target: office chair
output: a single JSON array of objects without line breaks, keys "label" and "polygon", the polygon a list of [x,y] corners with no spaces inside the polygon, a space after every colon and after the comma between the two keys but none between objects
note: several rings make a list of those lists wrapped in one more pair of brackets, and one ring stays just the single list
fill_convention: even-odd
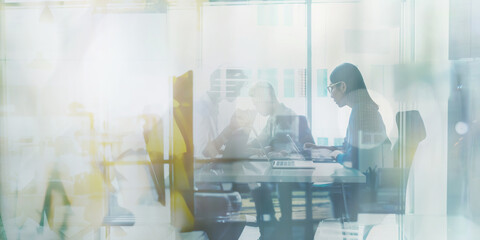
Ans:
[{"label": "office chair", "polygon": [[[418,144],[426,138],[426,132],[424,123],[418,111],[414,110],[410,111],[398,112],[396,115],[396,120],[399,137],[393,148],[393,168],[377,168],[372,179],[368,179],[373,182],[373,189],[363,189],[360,195],[366,197],[373,191],[373,198],[367,197],[361,200],[359,212],[368,213],[384,213],[405,214],[405,200],[406,184],[408,180],[410,170]],[[363,239],[367,238],[370,231],[374,225],[365,225]],[[384,155],[390,151],[384,148]]]},{"label": "office chair", "polygon": [[398,130],[398,134],[399,138],[393,149],[394,153],[394,167],[406,168],[410,168],[412,164],[413,158],[419,143],[426,138],[426,130],[422,119],[419,112],[416,109],[411,111],[399,112],[396,115],[396,121]]},{"label": "office chair", "polygon": [[242,232],[246,222],[229,222],[228,217],[241,208],[241,202],[239,192],[200,192],[195,189],[194,176],[194,162],[193,154],[194,150],[193,139],[193,72],[189,71],[184,74],[173,79],[173,122],[170,141],[173,146],[171,157],[171,180],[170,184],[172,209],[172,221],[174,226],[180,229],[182,233],[188,232],[194,230],[201,230],[206,232],[209,239],[237,239]]},{"label": "office chair", "polygon": [[398,139],[393,148],[393,168],[379,168],[377,172],[376,185],[376,194],[377,206],[382,206],[381,212],[403,214],[405,213],[405,203],[406,185],[408,181],[410,168],[411,168],[418,144],[426,138],[426,132],[424,124],[420,114],[417,110],[413,110],[409,111],[399,112],[396,115],[396,121],[398,132]]},{"label": "office chair", "polygon": [[158,120],[155,116],[144,116],[145,122],[143,128],[143,133],[147,152],[150,159],[150,163],[147,167],[149,172],[151,176],[158,196],[158,200],[161,204],[165,206],[166,202],[165,193],[164,165],[166,161],[164,160],[163,131],[163,126],[162,121]]}]

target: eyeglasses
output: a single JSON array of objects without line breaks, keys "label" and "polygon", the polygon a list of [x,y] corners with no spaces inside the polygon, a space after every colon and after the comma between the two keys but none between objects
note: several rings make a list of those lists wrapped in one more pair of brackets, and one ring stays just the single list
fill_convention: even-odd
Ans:
[{"label": "eyeglasses", "polygon": [[328,92],[331,93],[332,92],[334,87],[339,84],[343,82],[342,81],[332,84],[328,85],[327,88]]}]

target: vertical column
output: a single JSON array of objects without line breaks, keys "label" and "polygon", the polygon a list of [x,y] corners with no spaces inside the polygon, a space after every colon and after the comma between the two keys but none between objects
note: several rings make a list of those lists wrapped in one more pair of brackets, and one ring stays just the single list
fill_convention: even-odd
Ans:
[{"label": "vertical column", "polygon": [[308,121],[311,123],[312,121],[312,16],[311,18],[312,10],[312,0],[306,0],[306,4],[307,18],[306,20],[307,24],[307,57],[306,80],[306,93],[307,109],[306,109]]},{"label": "vertical column", "polygon": [[[0,108],[3,108],[5,101],[6,96],[5,91],[5,76],[4,72],[5,66],[5,23],[4,19],[5,17],[4,0],[0,0]],[[3,121],[4,117],[1,109],[0,111],[0,195],[1,197],[3,194],[2,184],[1,183],[5,182],[3,178],[3,172],[5,168],[2,166],[4,161],[5,157],[4,155],[6,151],[4,143],[4,139],[1,139],[1,135],[4,131],[4,123]],[[2,216],[0,215],[0,239],[6,239],[6,235],[5,230],[3,226]],[[3,201],[0,198],[0,213],[2,212]]]}]

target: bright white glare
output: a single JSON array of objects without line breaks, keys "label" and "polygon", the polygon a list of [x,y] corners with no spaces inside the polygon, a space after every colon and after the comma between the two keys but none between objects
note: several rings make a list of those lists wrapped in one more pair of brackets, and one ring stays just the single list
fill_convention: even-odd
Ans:
[{"label": "bright white glare", "polygon": [[460,121],[461,122],[457,122],[455,126],[455,130],[459,135],[463,135],[467,133],[469,128],[467,123]]}]

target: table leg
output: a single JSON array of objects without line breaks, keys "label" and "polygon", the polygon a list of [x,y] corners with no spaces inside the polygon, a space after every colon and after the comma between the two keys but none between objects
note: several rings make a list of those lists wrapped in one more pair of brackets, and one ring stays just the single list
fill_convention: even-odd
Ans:
[{"label": "table leg", "polygon": [[342,193],[344,205],[345,213],[345,218],[348,222],[349,218],[349,213],[347,203],[345,190],[344,185],[344,183],[341,183]]},{"label": "table leg", "polygon": [[312,200],[312,183],[306,183],[305,203],[306,215],[305,235],[305,239],[313,239],[313,219]]},{"label": "table leg", "polygon": [[292,220],[292,193],[294,185],[294,183],[287,182],[287,183],[277,183],[279,197],[279,201],[281,213],[280,224],[279,226],[282,231],[282,235],[286,236],[290,239],[294,238],[293,237]]}]

